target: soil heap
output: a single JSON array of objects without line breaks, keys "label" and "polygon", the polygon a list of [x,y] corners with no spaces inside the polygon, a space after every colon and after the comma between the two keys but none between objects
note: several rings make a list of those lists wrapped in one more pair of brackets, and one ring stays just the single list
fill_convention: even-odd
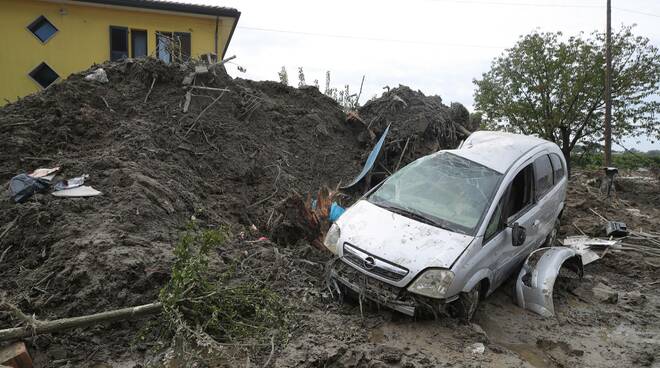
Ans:
[{"label": "soil heap", "polygon": [[378,136],[391,124],[390,131],[383,155],[384,160],[383,164],[390,172],[411,162],[418,158],[445,148],[456,148],[462,139],[478,128],[470,125],[469,112],[461,103],[453,103],[449,106],[444,105],[440,96],[426,96],[420,91],[414,91],[409,87],[400,85],[396,88],[388,90],[379,98],[369,101],[359,109],[359,115],[366,125]]},{"label": "soil heap", "polygon": [[[58,199],[49,194],[37,194],[25,203],[16,205],[5,196],[0,203],[0,223],[6,231],[0,242],[0,249],[7,249],[0,272],[0,290],[12,290],[12,297],[23,300],[21,307],[44,318],[80,315],[109,308],[152,301],[169,272],[172,255],[171,250],[180,230],[192,216],[207,223],[262,227],[267,221],[272,205],[293,191],[306,192],[347,179],[359,171],[362,150],[345,122],[345,115],[336,103],[313,88],[296,89],[273,82],[255,82],[231,78],[222,70],[196,75],[196,86],[227,89],[223,91],[193,88],[188,113],[182,113],[186,92],[181,83],[190,70],[149,59],[102,65],[110,81],[105,84],[84,79],[85,71],[45,90],[3,107],[0,116],[0,138],[3,144],[0,160],[0,181],[5,183],[14,175],[41,167],[61,166],[61,179],[89,174],[87,183],[104,194],[98,197],[75,199]],[[33,288],[47,285],[49,291],[45,294]]]},{"label": "soil heap", "polygon": [[[88,174],[87,184],[104,193],[99,198],[62,199],[46,194],[36,194],[28,202],[16,205],[5,196],[0,203],[0,223],[3,227],[0,250],[6,250],[0,272],[0,290],[11,290],[12,299],[21,300],[20,307],[43,318],[74,316],[111,308],[150,302],[169,275],[172,258],[172,244],[191,217],[209,224],[233,226],[240,232],[253,227],[253,236],[267,235],[266,230],[276,204],[294,192],[303,194],[351,180],[359,171],[373,144],[361,143],[338,103],[311,87],[297,89],[274,82],[259,82],[230,78],[221,67],[195,76],[192,88],[183,84],[195,66],[166,64],[154,59],[132,60],[100,65],[108,75],[108,84],[84,79],[97,66],[0,109],[0,138],[4,144],[0,156],[0,181],[6,183],[12,176],[41,167],[62,167],[56,180]],[[429,97],[402,86],[365,105],[359,112],[379,134],[390,121],[394,123],[386,152],[396,158],[404,139],[412,139],[406,158],[457,145],[456,134],[448,109],[437,96]]]}]

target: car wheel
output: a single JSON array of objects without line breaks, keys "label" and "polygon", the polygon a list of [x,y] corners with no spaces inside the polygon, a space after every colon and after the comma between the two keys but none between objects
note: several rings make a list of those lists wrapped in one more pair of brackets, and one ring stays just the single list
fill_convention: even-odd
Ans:
[{"label": "car wheel", "polygon": [[464,292],[460,294],[458,300],[456,301],[457,313],[457,317],[463,322],[467,324],[471,321],[477,309],[479,303],[480,297],[480,290],[481,284],[477,284],[473,289],[468,292]]},{"label": "car wheel", "polygon": [[560,221],[558,217],[555,221],[555,223],[551,232],[546,239],[546,241],[543,245],[543,247],[551,247],[555,245],[557,241],[559,231],[560,227]]}]

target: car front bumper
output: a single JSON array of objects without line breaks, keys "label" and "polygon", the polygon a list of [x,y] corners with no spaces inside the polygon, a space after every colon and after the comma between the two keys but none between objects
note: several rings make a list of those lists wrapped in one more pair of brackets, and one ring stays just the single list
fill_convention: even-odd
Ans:
[{"label": "car front bumper", "polygon": [[329,286],[341,296],[342,291],[339,285],[342,285],[356,294],[361,298],[363,297],[376,303],[409,316],[415,316],[423,310],[435,314],[439,312],[444,313],[445,306],[447,302],[453,300],[433,299],[409,293],[405,288],[400,288],[374,278],[356,269],[349,264],[339,259],[333,265],[330,270],[329,279]]}]

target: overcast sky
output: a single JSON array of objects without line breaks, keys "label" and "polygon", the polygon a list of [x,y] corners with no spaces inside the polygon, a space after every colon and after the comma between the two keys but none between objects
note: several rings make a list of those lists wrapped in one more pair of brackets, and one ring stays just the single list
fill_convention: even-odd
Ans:
[{"label": "overcast sky", "polygon": [[[330,1],[290,0],[182,0],[186,2],[233,7],[241,10],[242,14],[227,55],[237,55],[236,63],[247,69],[247,73],[239,73],[234,65],[227,68],[231,75],[260,80],[275,80],[282,65],[287,68],[290,84],[297,84],[297,67],[303,67],[308,85],[316,78],[323,87],[326,69],[331,71],[331,84],[337,88],[349,83],[352,90],[359,88],[362,75],[366,75],[361,102],[381,93],[384,86],[408,85],[425,93],[440,95],[446,104],[457,101],[472,110],[474,86],[472,80],[488,70],[491,60],[516,43],[517,38],[536,29],[544,31],[561,31],[568,35],[605,29],[605,0],[414,0],[402,1],[380,0],[334,0]],[[612,26],[637,24],[636,33],[650,38],[655,45],[660,46],[660,0],[613,0]],[[660,149],[660,143],[629,141],[630,146],[645,150]]]}]

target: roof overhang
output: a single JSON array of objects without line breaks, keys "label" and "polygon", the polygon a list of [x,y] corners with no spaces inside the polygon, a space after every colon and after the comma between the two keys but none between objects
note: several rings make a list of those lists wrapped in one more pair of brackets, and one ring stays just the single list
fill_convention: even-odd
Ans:
[{"label": "roof overhang", "polygon": [[216,17],[229,17],[238,19],[241,13],[237,10],[232,8],[182,3],[169,1],[149,0],[72,0],[68,3],[83,3],[87,5],[100,5],[139,9],[143,10],[162,11],[167,12],[184,13],[192,15],[198,15]]}]

